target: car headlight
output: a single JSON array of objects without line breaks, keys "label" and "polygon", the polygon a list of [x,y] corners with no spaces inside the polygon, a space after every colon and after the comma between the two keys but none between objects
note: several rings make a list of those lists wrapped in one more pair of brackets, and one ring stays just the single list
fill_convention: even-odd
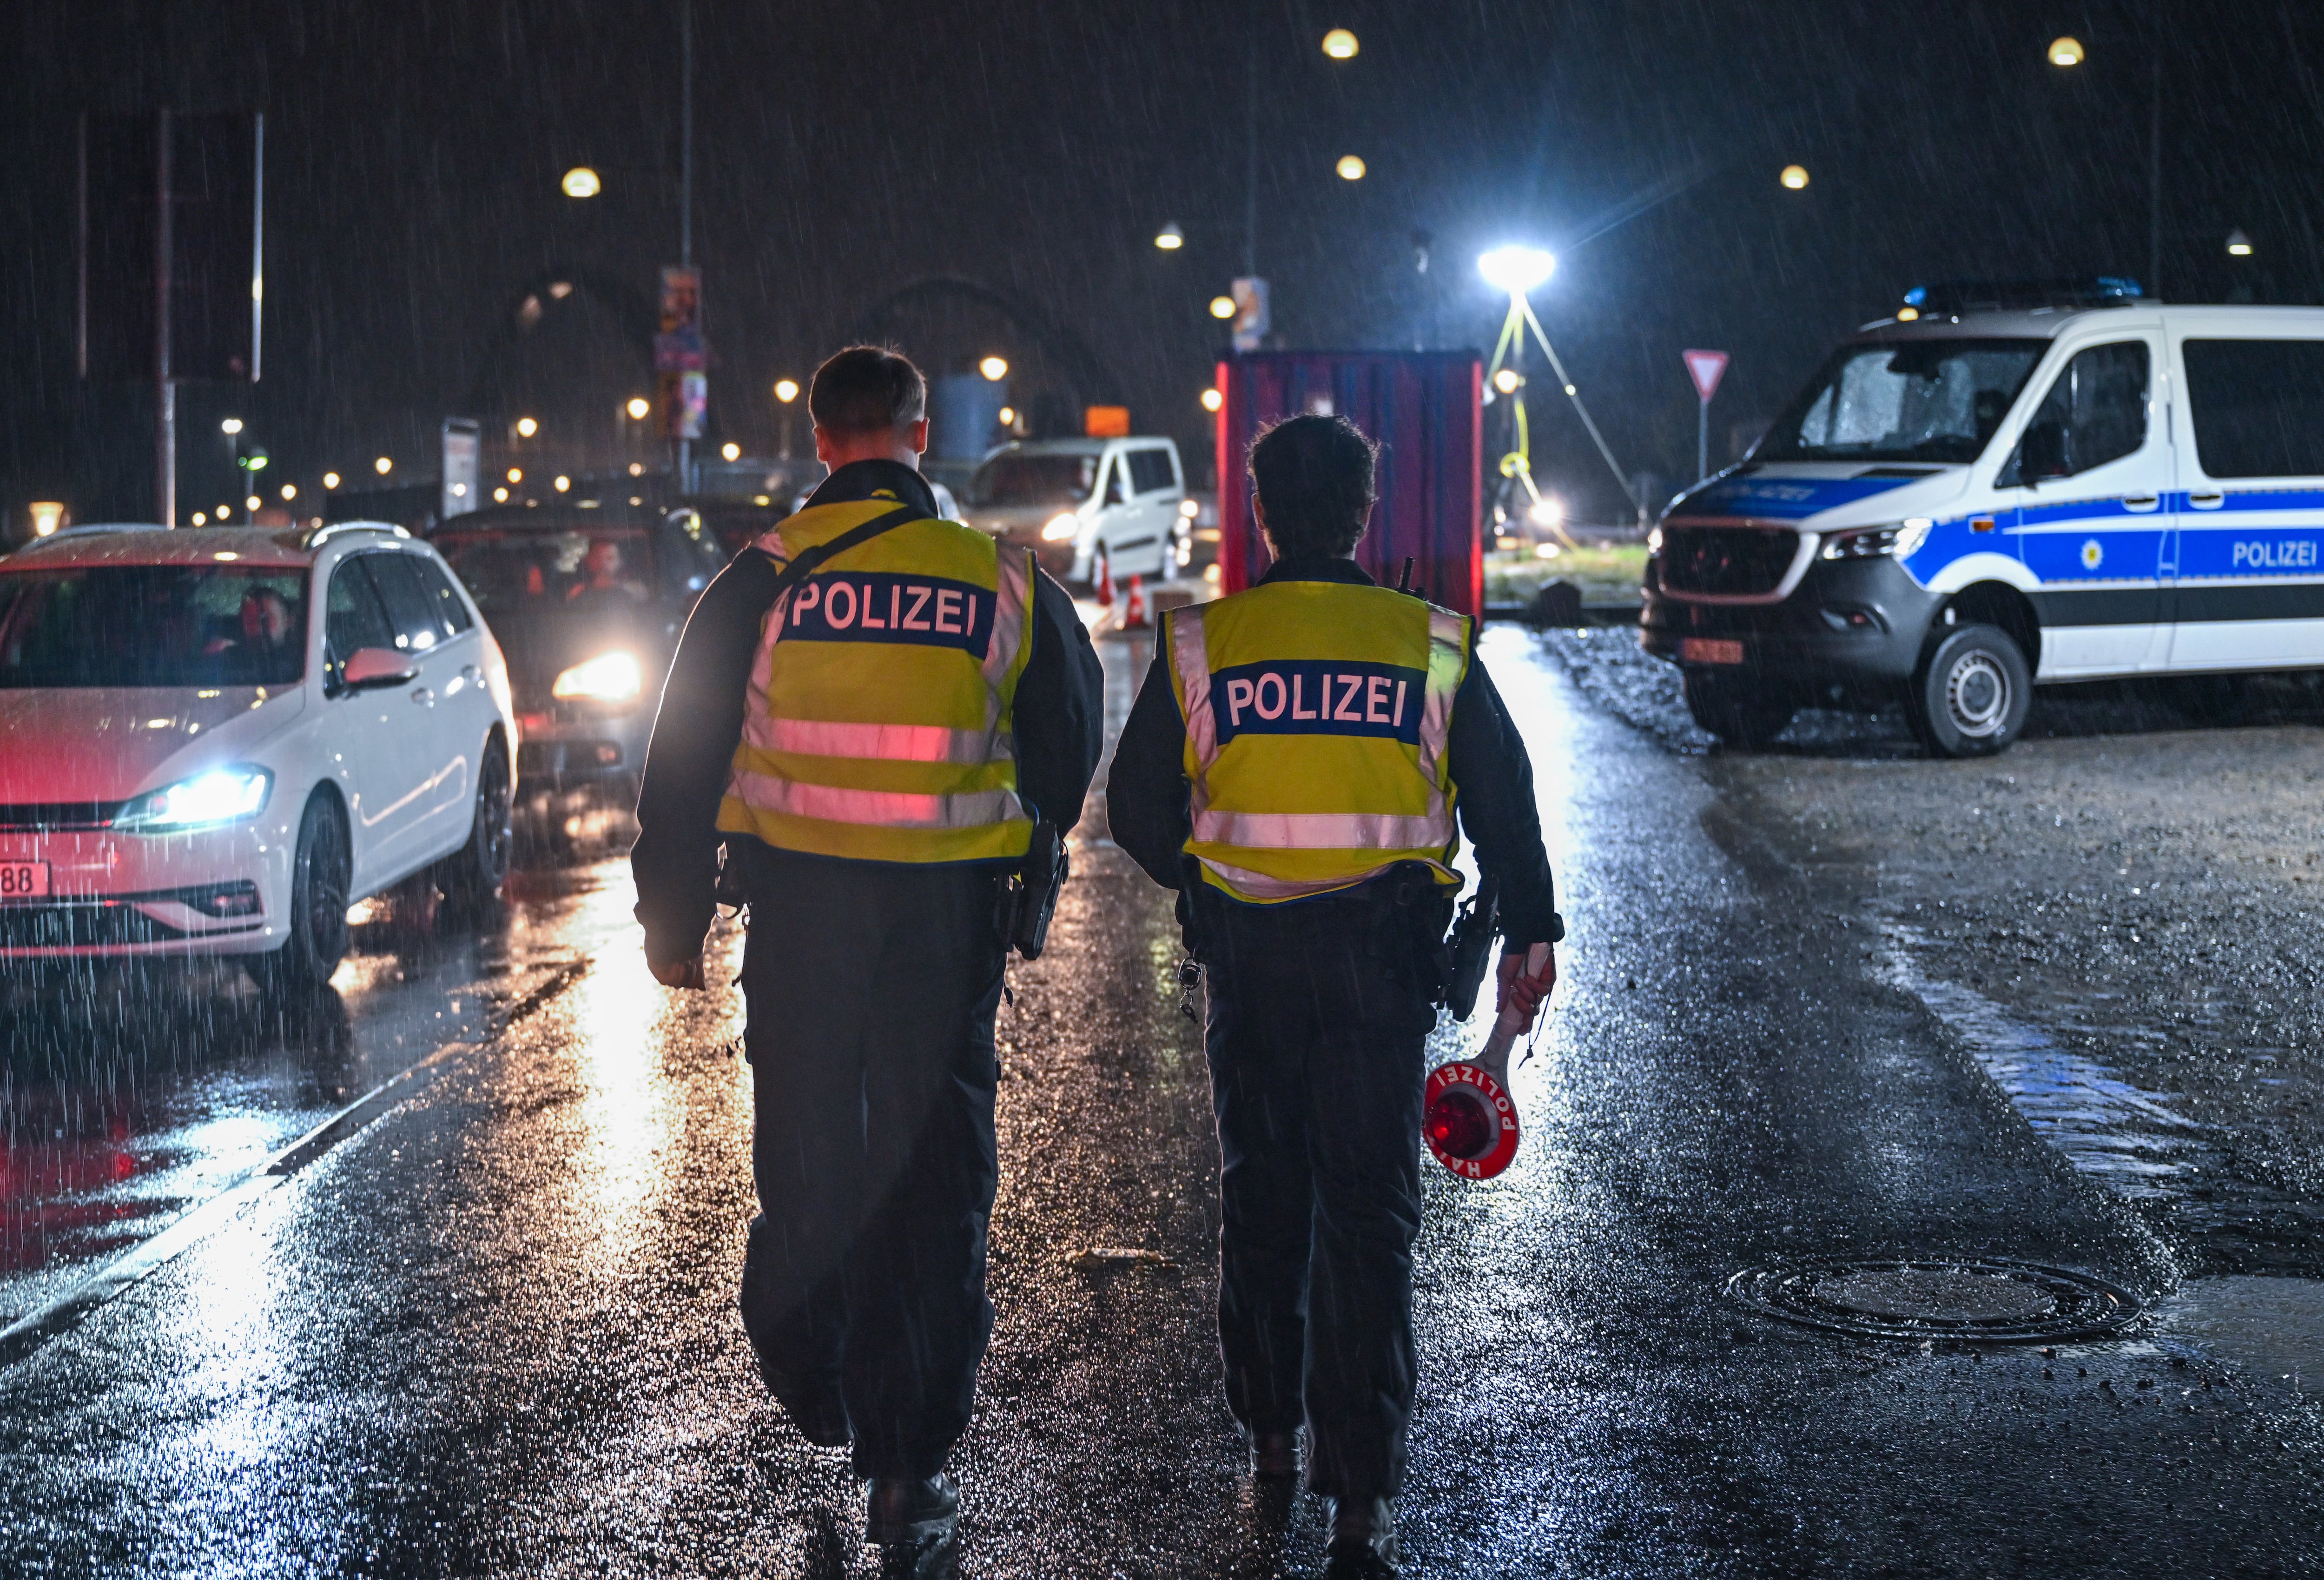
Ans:
[{"label": "car headlight", "polygon": [[134,832],[173,832],[234,822],[256,816],[266,805],[273,778],[271,769],[252,765],[237,765],[210,771],[135,798],[113,819],[113,828]]},{"label": "car headlight", "polygon": [[1651,528],[1646,539],[1646,551],[1649,557],[1656,556],[1661,553],[1664,544],[1664,528],[1658,524]]},{"label": "car headlight", "polygon": [[1907,559],[1925,540],[1933,524],[1930,519],[1910,519],[1897,525],[1839,532],[1826,537],[1820,557],[1831,560],[1889,556]]},{"label": "car headlight", "polygon": [[642,687],[642,673],[637,659],[631,653],[614,650],[561,671],[552,684],[552,696],[558,700],[582,700],[608,703],[627,702],[637,698]]},{"label": "car headlight", "polygon": [[1060,542],[1071,539],[1080,532],[1081,519],[1073,513],[1062,513],[1053,518],[1042,527],[1041,537],[1045,541]]}]

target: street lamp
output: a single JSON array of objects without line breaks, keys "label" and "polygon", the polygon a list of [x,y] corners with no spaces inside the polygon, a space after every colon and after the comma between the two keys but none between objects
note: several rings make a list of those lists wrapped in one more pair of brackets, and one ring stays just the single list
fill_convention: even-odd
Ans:
[{"label": "street lamp", "polygon": [[1000,355],[987,355],[978,363],[978,370],[982,376],[989,381],[997,382],[1005,378],[1009,371],[1009,363]]},{"label": "street lamp", "polygon": [[730,464],[741,459],[742,450],[738,443],[728,441],[722,446],[721,452],[722,457]]},{"label": "street lamp", "polygon": [[1805,189],[1810,182],[1809,173],[1802,165],[1791,164],[1784,167],[1779,176],[1780,183],[1787,189],[1796,191]]},{"label": "street lamp", "polygon": [[625,409],[628,417],[633,420],[643,421],[651,411],[651,404],[645,397],[632,397],[626,403]]},{"label": "street lamp", "polygon": [[244,430],[244,423],[238,417],[229,417],[222,420],[220,426],[222,433],[230,436],[239,435]]},{"label": "street lamp", "polygon": [[1492,382],[1496,390],[1503,395],[1513,394],[1524,382],[1522,376],[1513,368],[1504,367],[1494,373]]},{"label": "street lamp", "polygon": [[2238,227],[2230,232],[2226,241],[2226,250],[2229,255],[2236,257],[2247,257],[2253,255],[2254,246],[2248,235]]},{"label": "street lamp", "polygon": [[375,472],[383,477],[392,471],[393,464],[392,459],[386,455],[381,455],[375,459],[374,464]]},{"label": "street lamp", "polygon": [[558,475],[554,480],[553,485],[558,493],[568,491],[571,486],[571,481],[568,475]]},{"label": "street lamp", "polygon": [[322,477],[323,485],[327,490],[335,490],[339,486],[341,480],[340,474],[334,471],[327,471]]},{"label": "street lamp", "polygon": [[1224,403],[1224,398],[1220,390],[1213,387],[1204,390],[1200,396],[1200,403],[1206,411],[1215,413],[1222,409]]},{"label": "street lamp", "polygon": [[1214,319],[1224,321],[1235,317],[1237,308],[1232,297],[1222,295],[1213,299],[1209,304],[1208,311]]},{"label": "street lamp", "polygon": [[298,491],[295,485],[286,482],[281,487],[281,495],[283,501],[287,502],[295,500]]},{"label": "street lamp", "polygon": [[2070,36],[2060,36],[2049,45],[2047,54],[2049,61],[2054,66],[2061,68],[2070,68],[2080,64],[2085,57],[2084,48],[2080,41]]},{"label": "street lamp", "polygon": [[1349,154],[1342,157],[1335,165],[1335,170],[1341,179],[1351,182],[1360,180],[1366,173],[1365,162],[1360,156]]},{"label": "street lamp", "polygon": [[1173,221],[1165,225],[1154,238],[1154,244],[1158,250],[1174,251],[1181,249],[1185,242],[1182,228]]},{"label": "street lamp", "polygon": [[62,501],[35,501],[29,503],[35,537],[47,537],[59,530],[67,507]]},{"label": "street lamp", "polygon": [[1353,58],[1359,53],[1360,44],[1356,35],[1350,30],[1343,28],[1334,28],[1324,33],[1321,45],[1322,51],[1328,58],[1337,60],[1346,60]]},{"label": "street lamp", "polygon": [[784,379],[777,381],[774,387],[774,393],[779,402],[788,404],[796,400],[799,392],[800,387],[796,381],[788,379]]},{"label": "street lamp", "polygon": [[579,166],[567,170],[560,181],[561,189],[570,198],[584,199],[595,197],[602,190],[602,183],[596,171],[587,166]]},{"label": "street lamp", "polygon": [[1545,284],[1554,273],[1557,263],[1554,255],[1544,250],[1510,243],[1492,249],[1479,256],[1478,266],[1480,276],[1491,286],[1519,299]]},{"label": "street lamp", "polygon": [[520,437],[530,438],[535,436],[539,430],[539,425],[536,419],[530,416],[521,416],[515,424],[515,429]]}]

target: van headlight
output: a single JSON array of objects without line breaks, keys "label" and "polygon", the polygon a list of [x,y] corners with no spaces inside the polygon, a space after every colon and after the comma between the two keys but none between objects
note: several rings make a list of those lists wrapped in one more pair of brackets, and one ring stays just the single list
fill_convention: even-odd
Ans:
[{"label": "van headlight", "polygon": [[613,650],[560,672],[552,684],[552,696],[558,700],[581,700],[604,703],[619,703],[635,700],[642,687],[642,672],[636,657],[628,652]]},{"label": "van headlight", "polygon": [[1930,519],[1912,519],[1892,526],[1847,530],[1828,535],[1820,554],[1826,561],[1885,556],[1909,558],[1925,540],[1933,524]]},{"label": "van headlight", "polygon": [[114,818],[111,827],[121,831],[143,833],[175,832],[235,822],[256,816],[266,805],[273,778],[272,770],[254,765],[236,765],[212,770],[135,798]]},{"label": "van headlight", "polygon": [[1061,513],[1046,523],[1040,531],[1043,540],[1050,542],[1062,542],[1076,537],[1081,527],[1080,518],[1071,513]]}]

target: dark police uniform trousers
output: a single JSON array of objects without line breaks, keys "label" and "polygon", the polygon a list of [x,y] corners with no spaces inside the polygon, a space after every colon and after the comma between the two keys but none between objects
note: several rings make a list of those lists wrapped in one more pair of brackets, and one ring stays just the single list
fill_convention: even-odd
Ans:
[{"label": "dark police uniform trousers", "polygon": [[994,1022],[1005,963],[994,921],[995,878],[990,867],[911,867],[809,856],[746,846],[744,881],[752,899],[742,975],[755,1102],[753,1171],[761,1211],[750,1226],[741,1300],[745,1329],[764,1363],[795,1387],[840,1392],[855,1428],[855,1468],[866,1476],[933,1475],[969,1421],[974,1377],[993,1323],[984,1288],[987,1230],[996,1192]]},{"label": "dark police uniform trousers", "polygon": [[[1395,1495],[1401,1488],[1416,1374],[1411,1309],[1412,1249],[1419,1226],[1425,1041],[1436,1023],[1433,985],[1424,981],[1410,914],[1394,904],[1390,881],[1379,880],[1342,893],[1277,906],[1237,904],[1204,886],[1194,898],[1208,990],[1206,1044],[1222,1158],[1220,1328],[1230,1410],[1254,1432],[1311,1426],[1308,1484],[1342,1500]],[[1424,905],[1440,935],[1451,905],[1432,900]]]}]

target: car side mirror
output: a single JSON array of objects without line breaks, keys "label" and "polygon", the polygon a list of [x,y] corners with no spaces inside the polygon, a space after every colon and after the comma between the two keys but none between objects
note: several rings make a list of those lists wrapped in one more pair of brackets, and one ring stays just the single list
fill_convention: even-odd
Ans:
[{"label": "car side mirror", "polygon": [[2026,484],[2070,475],[2072,470],[2067,455],[2067,437],[2063,426],[2052,420],[2032,424],[2021,436],[2016,471],[2017,479]]},{"label": "car side mirror", "polygon": [[416,678],[418,671],[406,654],[389,648],[372,647],[356,649],[346,660],[342,672],[342,684],[350,691],[404,685]]}]

